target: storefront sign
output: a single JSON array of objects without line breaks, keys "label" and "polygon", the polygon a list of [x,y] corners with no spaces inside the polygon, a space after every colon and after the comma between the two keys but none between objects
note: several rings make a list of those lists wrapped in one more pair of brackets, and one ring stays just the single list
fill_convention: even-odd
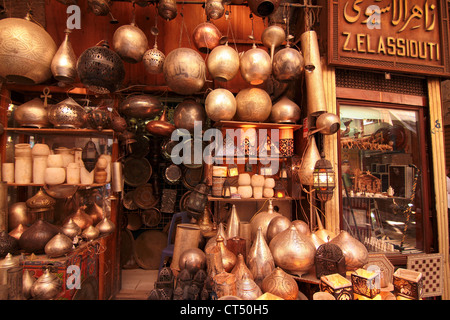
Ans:
[{"label": "storefront sign", "polygon": [[431,0],[334,0],[329,2],[329,64],[356,67],[430,75],[450,76],[450,71],[448,37],[448,6],[447,1]]}]

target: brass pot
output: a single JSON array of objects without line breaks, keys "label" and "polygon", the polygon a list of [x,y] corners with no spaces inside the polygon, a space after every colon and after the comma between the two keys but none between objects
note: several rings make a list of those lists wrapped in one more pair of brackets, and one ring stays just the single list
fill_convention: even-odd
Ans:
[{"label": "brass pot", "polygon": [[71,128],[78,129],[83,127],[85,123],[86,119],[86,113],[83,107],[78,104],[73,98],[68,98],[56,104],[50,106],[48,111],[48,115],[49,121],[53,124],[55,128]]},{"label": "brass pot", "polygon": [[223,88],[219,88],[210,92],[206,98],[205,103],[205,107],[206,113],[209,118],[214,121],[228,120],[232,120],[236,113],[237,105],[235,96],[228,90]]},{"label": "brass pot", "polygon": [[336,133],[340,128],[340,117],[335,114],[331,113],[322,113],[321,115],[317,117],[316,124],[316,130],[319,130],[319,132],[325,135],[330,135]]},{"label": "brass pot", "polygon": [[339,246],[343,253],[345,260],[346,268],[349,272],[363,267],[368,261],[368,251],[364,244],[359,241],[352,236],[346,231],[342,230],[337,236],[333,238],[330,242]]},{"label": "brass pot", "polygon": [[203,128],[206,120],[206,115],[205,108],[192,97],[189,97],[184,99],[181,103],[179,103],[175,109],[173,116],[173,120],[175,127],[181,129],[185,129],[192,133],[194,132],[195,122],[197,121],[201,122]]},{"label": "brass pot", "polygon": [[287,47],[280,50],[274,55],[273,60],[273,67],[272,71],[274,76],[278,81],[283,82],[289,82],[298,79],[301,75],[304,69],[304,61],[303,57],[299,51],[289,47]]},{"label": "brass pot", "polygon": [[47,128],[51,126],[48,117],[48,111],[41,99],[35,98],[17,107],[14,112],[14,119],[20,127]]},{"label": "brass pot", "polygon": [[265,240],[262,233],[262,229],[260,226],[257,231],[256,237],[251,247],[247,256],[247,265],[254,278],[255,281],[258,286],[261,286],[263,280],[267,276],[273,271],[275,267],[275,263],[270,249]]},{"label": "brass pot", "polygon": [[291,220],[283,215],[279,215],[279,216],[274,217],[270,222],[267,228],[266,235],[267,243],[269,243],[270,245],[271,240],[279,233],[289,228],[291,224]]},{"label": "brass pot", "polygon": [[63,225],[61,228],[61,232],[71,239],[73,239],[77,236],[81,234],[82,231],[79,225],[74,222],[72,218],[69,218]]},{"label": "brass pot", "polygon": [[276,123],[291,123],[295,124],[299,121],[301,114],[301,110],[299,106],[290,99],[284,96],[273,105],[270,116],[270,121]]},{"label": "brass pot", "polygon": [[134,21],[127,25],[123,25],[117,29],[114,33],[113,38],[113,45],[114,49],[121,58],[126,62],[130,63],[135,64],[142,61],[144,55],[148,48],[148,40],[144,32],[140,28],[136,26]]},{"label": "brass pot", "polygon": [[28,253],[33,253],[38,254],[44,252],[45,245],[57,234],[60,232],[60,228],[52,224],[41,219],[40,219],[35,222],[26,230],[23,233],[19,240],[19,245],[21,249]]},{"label": "brass pot", "polygon": [[268,53],[264,50],[256,47],[256,45],[253,45],[253,48],[244,52],[240,58],[240,72],[243,79],[247,82],[252,85],[260,85],[269,78],[272,73],[272,62]]},{"label": "brass pot", "polygon": [[5,18],[0,21],[0,76],[11,82],[28,85],[35,85],[46,81],[50,79],[52,75],[51,68],[51,63],[57,49],[55,42],[45,29],[33,22],[29,19],[11,18]]},{"label": "brass pot", "polygon": [[63,256],[71,251],[73,246],[72,240],[67,236],[65,234],[59,233],[56,235],[48,241],[44,248],[45,253],[48,257],[52,258],[59,257]]},{"label": "brass pot", "polygon": [[243,300],[256,300],[258,297],[262,295],[262,292],[260,288],[253,279],[248,276],[248,274],[244,274],[242,278],[240,279],[236,279],[236,295]]},{"label": "brass pot", "polygon": [[276,265],[289,273],[301,275],[309,271],[314,264],[315,248],[312,243],[303,236],[298,233],[294,225],[292,225],[286,230],[280,233],[273,238],[269,246],[273,256]]},{"label": "brass pot", "polygon": [[189,48],[179,48],[172,51],[168,54],[164,63],[163,71],[166,83],[173,91],[179,94],[186,95],[194,94],[202,89],[205,83],[206,71],[206,65],[204,60],[198,52]]},{"label": "brass pot", "polygon": [[281,268],[277,267],[277,268],[263,280],[261,289],[265,292],[268,292],[277,296],[285,300],[297,300],[299,292],[297,283],[292,276],[283,271]]},{"label": "brass pot", "polygon": [[39,212],[43,212],[51,210],[53,210],[56,203],[56,200],[49,196],[44,192],[42,188],[40,188],[38,192],[32,197],[27,200],[26,203],[27,209],[28,207],[28,212],[32,212],[36,213]]},{"label": "brass pot", "polygon": [[191,248],[182,252],[179,258],[179,263],[180,271],[186,268],[193,277],[197,272],[197,271],[205,269],[206,265],[206,255],[201,249],[197,248]]},{"label": "brass pot", "polygon": [[13,230],[15,228],[20,224],[24,225],[28,225],[28,219],[26,202],[17,202],[9,206],[8,213],[8,223],[9,231]]},{"label": "brass pot", "polygon": [[205,6],[205,10],[206,16],[210,19],[215,20],[219,19],[224,15],[225,11],[224,5],[222,0],[207,0]]},{"label": "brass pot", "polygon": [[270,97],[268,93],[264,90],[257,88],[247,88],[239,91],[236,97],[236,116],[237,120],[244,121],[259,122],[263,122],[269,118],[271,112],[272,106],[272,102]]},{"label": "brass pot", "polygon": [[109,218],[105,217],[96,225],[96,228],[99,230],[100,234],[101,235],[113,233],[115,231],[116,227],[115,225]]},{"label": "brass pot", "polygon": [[236,76],[239,71],[240,64],[240,60],[238,52],[227,44],[217,46],[211,51],[206,62],[208,70],[210,74],[215,80],[224,82],[232,80]]},{"label": "brass pot", "polygon": [[100,233],[98,229],[92,225],[90,225],[90,226],[83,230],[82,235],[81,233],[82,238],[86,240],[87,241],[91,241],[96,239],[99,237]]},{"label": "brass pot", "polygon": [[281,1],[277,0],[247,0],[249,8],[250,8],[251,12],[260,17],[266,17],[270,15],[275,11],[276,11],[279,6]]},{"label": "brass pot", "polygon": [[153,96],[145,94],[141,94],[139,95],[130,95],[120,104],[119,108],[119,112],[124,115],[132,118],[145,119],[152,118],[159,114],[163,110],[163,106],[159,100]]},{"label": "brass pot", "polygon": [[146,125],[145,129],[151,134],[159,136],[168,137],[170,137],[173,131],[177,128],[167,120],[167,109],[164,109],[164,110],[161,116],[158,120],[149,121]]},{"label": "brass pot", "polygon": [[177,4],[175,0],[160,0],[158,3],[158,13],[161,17],[167,21],[174,19],[177,15]]},{"label": "brass pot", "polygon": [[281,214],[275,211],[273,207],[272,200],[269,200],[269,203],[267,211],[263,211],[252,217],[251,221],[250,221],[252,233],[252,239],[255,240],[258,232],[258,229],[261,228],[261,232],[263,237],[266,242],[267,240],[267,230],[271,220],[278,216],[281,216]]},{"label": "brass pot", "polygon": [[50,300],[56,297],[62,290],[62,281],[59,277],[52,273],[47,268],[42,275],[35,281],[31,287],[30,292],[33,299],[38,300]]},{"label": "brass pot", "polygon": [[220,44],[220,40],[222,37],[222,35],[218,28],[212,23],[208,21],[198,24],[192,33],[193,41],[197,49],[202,53],[208,53]]},{"label": "brass pot", "polygon": [[62,43],[58,49],[52,60],[51,65],[51,70],[53,75],[56,80],[65,83],[69,84],[75,82],[77,76],[77,72],[76,67],[77,59],[71,43],[69,39],[70,29],[65,29],[65,37]]}]

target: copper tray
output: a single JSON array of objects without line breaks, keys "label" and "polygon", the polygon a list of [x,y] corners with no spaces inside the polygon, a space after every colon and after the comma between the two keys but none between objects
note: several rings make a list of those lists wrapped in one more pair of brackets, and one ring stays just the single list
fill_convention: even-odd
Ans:
[{"label": "copper tray", "polygon": [[127,229],[133,231],[139,230],[140,229],[142,225],[142,221],[141,216],[137,213],[128,213],[127,216]]},{"label": "copper tray", "polygon": [[138,158],[143,158],[149,153],[150,149],[150,140],[147,136],[143,135],[140,135],[136,136],[136,143],[131,144],[131,156]]},{"label": "copper tray", "polygon": [[186,203],[188,199],[190,194],[191,194],[191,191],[186,191],[182,196],[179,202],[179,211],[186,211]]},{"label": "copper tray", "polygon": [[161,213],[159,209],[155,208],[151,208],[142,212],[142,221],[145,226],[150,227],[155,227],[160,223],[161,219]]},{"label": "copper tray", "polygon": [[148,230],[140,234],[135,241],[135,256],[137,264],[142,268],[148,270],[157,270],[159,267],[162,251],[167,245],[167,233],[161,231],[155,230]]},{"label": "copper tray", "polygon": [[182,176],[182,171],[180,167],[174,164],[171,164],[164,169],[164,177],[165,181],[169,184],[176,184],[181,180]]},{"label": "copper tray", "polygon": [[203,167],[199,168],[185,168],[183,177],[182,182],[183,184],[186,188],[191,190],[195,188],[195,186],[201,182],[203,177]]},{"label": "copper tray", "polygon": [[129,210],[136,210],[138,209],[137,205],[134,202],[133,196],[134,194],[134,190],[130,190],[132,191],[128,191],[125,195],[122,202],[124,207]]},{"label": "copper tray", "polygon": [[124,180],[126,184],[136,187],[146,184],[150,178],[152,174],[152,168],[149,162],[146,158],[142,158],[128,157],[125,161],[123,169]]},{"label": "copper tray", "polygon": [[159,199],[155,196],[153,188],[154,187],[150,184],[146,184],[138,187],[134,190],[133,197],[134,203],[140,208],[146,210],[144,209],[149,209],[153,207],[157,204]]}]

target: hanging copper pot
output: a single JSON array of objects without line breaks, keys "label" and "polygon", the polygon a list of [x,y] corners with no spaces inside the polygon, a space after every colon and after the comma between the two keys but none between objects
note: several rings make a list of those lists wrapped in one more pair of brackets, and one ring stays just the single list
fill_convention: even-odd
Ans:
[{"label": "hanging copper pot", "polygon": [[236,112],[237,106],[236,99],[232,93],[228,89],[219,88],[210,92],[206,98],[205,103],[205,110],[207,115],[211,120],[215,121],[228,120],[232,120]]},{"label": "hanging copper pot", "polygon": [[292,123],[294,124],[298,122],[301,116],[301,110],[299,106],[294,102],[286,96],[282,96],[277,102],[273,104],[270,116],[270,121],[276,123]]},{"label": "hanging copper pot", "polygon": [[224,15],[225,11],[224,4],[222,0],[207,0],[205,4],[205,10],[206,16],[210,19],[216,20],[221,18]]},{"label": "hanging copper pot", "polygon": [[260,296],[262,295],[262,292],[260,288],[253,279],[252,279],[247,275],[249,274],[244,274],[242,278],[240,279],[236,279],[236,295],[240,298],[244,300],[255,300]]},{"label": "hanging copper pot", "polygon": [[121,26],[114,32],[113,36],[113,40],[112,44],[115,51],[124,61],[130,63],[135,64],[142,61],[143,56],[148,48],[148,40],[144,32],[137,26],[135,22],[134,11],[132,20],[130,24]]},{"label": "hanging copper pot", "polygon": [[257,88],[247,88],[239,91],[236,97],[236,116],[237,120],[244,121],[259,122],[263,122],[269,118],[271,112],[272,106],[272,102],[270,97],[268,93],[264,90]]},{"label": "hanging copper pot", "polygon": [[166,137],[170,137],[172,133],[176,128],[175,126],[168,121],[167,116],[167,109],[164,109],[164,110],[162,114],[158,120],[149,121],[146,125],[146,129],[149,133],[154,135]]},{"label": "hanging copper pot", "polygon": [[88,0],[88,8],[97,16],[105,16],[109,14],[110,13],[110,9],[112,4],[110,0]]},{"label": "hanging copper pot", "polygon": [[261,228],[261,232],[264,239],[265,241],[267,238],[267,229],[272,219],[276,217],[282,215],[274,210],[273,206],[272,201],[270,198],[268,206],[267,211],[263,211],[259,213],[252,217],[250,221],[252,233],[252,237],[253,241],[256,238],[258,231],[259,228]]},{"label": "hanging copper pot", "polygon": [[220,44],[220,42],[222,35],[218,28],[214,24],[209,21],[198,24],[192,34],[194,44],[199,51],[206,54],[208,53]]},{"label": "hanging copper pot", "polygon": [[284,231],[289,228],[291,224],[291,220],[285,216],[281,215],[274,217],[270,222],[267,228],[266,235],[267,243],[269,243],[270,245],[271,240],[278,234],[283,231]]},{"label": "hanging copper pot", "polygon": [[247,0],[249,8],[250,8],[251,12],[260,17],[266,17],[273,13],[279,6],[281,1],[277,0],[271,0],[273,1],[265,0]]},{"label": "hanging copper pot", "polygon": [[270,53],[271,61],[273,61],[274,53],[275,48],[276,48],[282,44],[285,40],[286,36],[284,29],[280,26],[276,25],[272,25],[264,29],[261,36],[261,40],[264,46],[270,49]]},{"label": "hanging copper pot", "polygon": [[167,21],[169,21],[173,19],[177,16],[177,4],[175,0],[162,0],[158,1],[158,13],[161,17]]},{"label": "hanging copper pot", "polygon": [[39,219],[30,226],[22,235],[19,240],[19,245],[21,249],[28,253],[33,253],[37,254],[39,253],[43,253],[45,246],[50,239],[60,232],[60,229],[56,226],[52,224],[41,219]]},{"label": "hanging copper pot", "polygon": [[14,18],[5,18],[0,21],[0,77],[14,83],[28,85],[35,85],[46,81],[50,79],[52,75],[51,68],[51,63],[57,49],[57,47],[54,41],[44,28],[31,21],[31,17],[28,15],[26,19]]},{"label": "hanging copper pot", "polygon": [[71,218],[69,218],[63,225],[61,228],[61,232],[70,238],[73,239],[77,236],[81,234],[82,231],[80,226],[74,222],[75,221]]},{"label": "hanging copper pot", "polygon": [[255,281],[258,286],[261,286],[263,280],[267,276],[273,271],[275,267],[275,263],[270,249],[262,233],[262,229],[260,226],[257,231],[256,237],[251,247],[247,256],[247,265],[254,278]]},{"label": "hanging copper pot", "polygon": [[307,114],[313,116],[319,115],[327,110],[326,100],[324,88],[322,71],[321,60],[318,41],[316,32],[312,30],[304,32],[300,37],[302,52],[304,57],[305,69],[306,96],[307,110]]},{"label": "hanging copper pot", "polygon": [[272,71],[274,76],[278,81],[283,82],[289,82],[298,79],[301,75],[304,70],[304,60],[302,55],[299,51],[287,46],[287,47],[280,50],[274,55],[273,60],[273,65]]},{"label": "hanging copper pot", "polygon": [[144,94],[137,95],[131,95],[126,98],[119,106],[119,112],[124,115],[133,118],[142,119],[146,119],[153,118],[160,113],[163,109],[161,102],[155,97],[150,95]]},{"label": "hanging copper pot", "polygon": [[203,88],[205,82],[206,70],[206,65],[202,56],[195,50],[188,48],[179,48],[170,52],[167,56],[164,64],[163,71],[166,83],[173,91],[179,94],[186,95],[194,94]]},{"label": "hanging copper pot", "polygon": [[252,49],[246,51],[241,55],[240,60],[240,72],[243,79],[247,82],[252,85],[257,85],[261,84],[269,78],[272,73],[272,62],[268,53],[264,50],[260,48],[257,48],[254,43]]},{"label": "hanging copper pot", "polygon": [[35,281],[31,287],[30,292],[33,299],[38,300],[50,300],[56,297],[62,290],[62,286],[63,284],[61,279],[55,274],[51,273],[49,269],[46,269],[42,275]]},{"label": "hanging copper pot", "polygon": [[185,129],[192,133],[194,132],[195,122],[200,122],[202,127],[205,125],[206,119],[206,115],[205,108],[192,97],[187,97],[180,103],[176,106],[173,116],[173,120],[175,127],[181,129]]},{"label": "hanging copper pot", "polygon": [[340,128],[340,117],[335,114],[331,113],[322,113],[321,115],[317,117],[316,124],[316,130],[319,130],[319,132],[325,135],[330,135],[336,133]]},{"label": "hanging copper pot", "polygon": [[292,225],[286,230],[280,233],[273,238],[269,246],[272,253],[276,265],[286,271],[294,274],[301,275],[308,272],[314,264],[315,248],[311,242],[303,236],[298,233],[294,225]]},{"label": "hanging copper pot", "polygon": [[240,60],[238,52],[227,44],[223,44],[215,47],[210,53],[206,62],[208,70],[210,74],[215,80],[224,82],[232,80],[236,76],[239,71],[240,64]]},{"label": "hanging copper pot", "polygon": [[363,267],[368,261],[368,253],[367,249],[364,244],[359,241],[352,236],[346,231],[342,230],[337,236],[329,242],[338,245],[341,249],[345,258],[345,264],[348,271],[352,271]]},{"label": "hanging copper pot", "polygon": [[51,70],[54,77],[58,81],[69,84],[74,82],[77,77],[77,72],[76,67],[77,59],[71,43],[69,39],[70,29],[65,29],[65,37],[63,41],[52,60],[51,65]]},{"label": "hanging copper pot", "polygon": [[14,112],[14,119],[20,127],[47,128],[51,126],[48,117],[48,110],[41,99],[35,98],[17,107]]},{"label": "hanging copper pot", "polygon": [[47,243],[44,248],[45,253],[48,257],[53,258],[64,256],[66,254],[72,251],[73,245],[72,241],[69,237],[64,234],[60,233],[58,233],[58,234],[51,238]]},{"label": "hanging copper pot", "polygon": [[77,69],[81,82],[90,90],[99,94],[106,94],[114,92],[120,87],[125,77],[125,70],[123,62],[119,55],[115,52],[109,49],[108,41],[103,41],[101,46],[97,45],[87,49],[79,56],[77,63]]},{"label": "hanging copper pot", "polygon": [[282,270],[282,269],[278,267],[263,280],[261,289],[266,293],[268,292],[273,294],[285,300],[297,300],[299,292],[297,283],[293,277]]},{"label": "hanging copper pot", "polygon": [[5,231],[1,229],[0,234],[0,257],[4,257],[9,253],[14,254],[19,249],[19,245],[18,240],[10,235]]}]

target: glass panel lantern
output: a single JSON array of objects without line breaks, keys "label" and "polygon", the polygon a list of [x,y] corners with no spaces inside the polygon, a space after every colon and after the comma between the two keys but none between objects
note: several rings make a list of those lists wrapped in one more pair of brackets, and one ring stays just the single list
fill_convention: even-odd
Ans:
[{"label": "glass panel lantern", "polygon": [[330,162],[325,157],[322,152],[321,159],[316,162],[315,168],[313,172],[313,186],[316,192],[317,197],[321,201],[327,201],[331,199],[333,195],[333,191],[335,187],[335,174],[332,166]]}]

